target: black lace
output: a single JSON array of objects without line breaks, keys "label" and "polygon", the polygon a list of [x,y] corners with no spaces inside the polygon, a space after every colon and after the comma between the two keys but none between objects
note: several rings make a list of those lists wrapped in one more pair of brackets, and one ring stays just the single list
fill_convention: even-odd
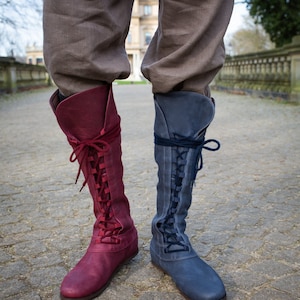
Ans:
[{"label": "black lace", "polygon": [[172,179],[171,194],[170,205],[168,209],[167,214],[164,221],[160,224],[159,229],[163,233],[164,241],[167,245],[165,249],[164,248],[165,253],[184,251],[188,251],[189,247],[185,243],[183,237],[179,234],[177,229],[175,225],[175,215],[177,211],[178,206],[180,202],[180,194],[182,187],[182,183],[184,176],[184,168],[186,161],[186,157],[189,149],[185,148],[175,147],[174,149],[176,158],[174,172],[172,175]]},{"label": "black lace", "polygon": [[[220,147],[219,141],[213,139],[205,140],[203,135],[199,140],[178,136],[174,139],[165,139],[155,134],[155,144],[158,145],[168,147],[173,147],[175,162],[174,172],[172,175],[172,181],[170,205],[168,209],[167,214],[163,222],[158,224],[158,227],[164,237],[164,242],[168,244],[164,250],[166,253],[182,251],[189,251],[189,246],[185,244],[183,237],[179,234],[175,224],[175,215],[177,211],[177,208],[180,202],[180,193],[182,189],[182,182],[185,175],[184,172],[184,168],[186,164],[186,159],[189,149],[197,149],[198,154],[197,155],[196,165],[192,180],[195,180],[198,171],[202,169],[203,165],[202,148],[211,151],[217,151]],[[216,147],[208,147],[207,144],[212,142],[216,144]]]},{"label": "black lace", "polygon": [[[202,149],[205,149],[209,151],[216,151],[220,149],[220,142],[214,139],[210,139],[206,140],[204,138],[204,134],[201,139],[197,140],[192,139],[178,136],[178,138],[174,139],[169,139],[163,138],[155,134],[154,135],[154,143],[158,145],[169,147],[179,147],[190,148],[195,149],[199,147],[199,155],[200,153],[199,159],[200,163],[198,168],[197,169],[198,171],[202,169],[203,165]],[[205,146],[209,143],[215,143],[217,147],[211,147]]]}]

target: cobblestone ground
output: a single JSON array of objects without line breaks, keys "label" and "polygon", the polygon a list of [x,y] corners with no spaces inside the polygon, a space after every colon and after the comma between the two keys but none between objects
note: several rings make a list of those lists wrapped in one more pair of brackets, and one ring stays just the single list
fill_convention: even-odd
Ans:
[{"label": "cobblestone ground", "polygon": [[[188,219],[188,232],[194,247],[202,257],[218,271],[225,283],[229,299],[254,299],[291,300],[300,298],[299,190],[300,168],[300,135],[299,128],[300,106],[244,96],[214,93],[217,103],[217,112],[215,120],[208,131],[207,138],[218,138],[223,145],[219,152],[204,151],[204,169],[198,173],[193,202]],[[1,162],[0,195],[0,298],[21,300],[59,299],[59,285],[65,274],[82,257],[89,242],[93,221],[91,201],[86,188],[79,194],[80,184],[74,185],[78,165],[69,163],[70,148],[59,128],[48,104],[48,98],[54,89],[47,89],[0,98],[0,148]],[[98,299],[179,300],[183,298],[168,276],[151,265],[149,251],[150,225],[155,209],[156,166],[153,159],[153,120],[154,112],[150,86],[115,86],[115,96],[122,119],[123,157],[125,169],[124,178],[134,220],[139,231],[139,254],[115,276],[109,287]]]}]

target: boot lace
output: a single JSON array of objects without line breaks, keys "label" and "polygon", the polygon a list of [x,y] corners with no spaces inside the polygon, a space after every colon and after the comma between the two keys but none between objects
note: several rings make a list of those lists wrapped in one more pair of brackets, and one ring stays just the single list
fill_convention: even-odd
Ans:
[{"label": "boot lace", "polygon": [[97,199],[94,199],[96,208],[96,216],[97,220],[96,223],[98,227],[98,235],[96,239],[96,243],[113,243],[115,244],[121,241],[116,237],[122,228],[121,224],[118,223],[114,217],[113,211],[111,208],[112,202],[110,191],[104,158],[104,157],[110,150],[110,145],[113,141],[120,133],[120,126],[115,126],[113,129],[106,132],[102,129],[101,134],[94,138],[81,141],[71,137],[68,138],[69,144],[73,147],[73,151],[70,156],[70,162],[74,162],[78,159],[79,166],[75,183],[77,183],[81,172],[85,166],[88,171],[85,175],[85,179],[80,190],[80,192],[84,188],[91,176],[93,176],[96,190],[97,190]]},{"label": "boot lace", "polygon": [[[203,135],[200,140],[195,140],[183,137],[177,135],[175,139],[165,139],[155,134],[155,144],[168,147],[173,147],[174,155],[175,159],[174,163],[175,167],[174,166],[172,177],[170,204],[165,218],[163,222],[157,225],[164,238],[164,241],[167,245],[164,250],[167,253],[182,251],[188,251],[189,247],[184,240],[181,234],[179,233],[175,223],[175,216],[177,212],[180,201],[180,193],[182,189],[182,182],[185,176],[184,169],[187,162],[186,159],[189,149],[196,149],[197,152],[196,163],[192,178],[193,183],[199,170],[203,168],[202,148],[211,151],[217,151],[220,147],[219,141],[213,139],[205,140]],[[206,145],[210,143],[215,143],[216,147],[210,147]]]}]

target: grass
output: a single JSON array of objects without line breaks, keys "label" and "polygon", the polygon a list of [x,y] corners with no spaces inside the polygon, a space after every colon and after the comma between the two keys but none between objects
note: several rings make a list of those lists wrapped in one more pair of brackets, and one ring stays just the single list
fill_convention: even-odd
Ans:
[{"label": "grass", "polygon": [[139,81],[125,80],[115,80],[114,83],[120,85],[128,85],[133,84],[137,85],[136,84],[140,85],[142,84],[146,84],[150,83],[146,80]]}]

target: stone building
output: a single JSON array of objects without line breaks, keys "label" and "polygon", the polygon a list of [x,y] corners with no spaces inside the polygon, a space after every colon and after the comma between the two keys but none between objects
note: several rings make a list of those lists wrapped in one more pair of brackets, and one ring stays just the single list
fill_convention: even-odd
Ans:
[{"label": "stone building", "polygon": [[44,65],[43,52],[43,50],[41,46],[36,46],[38,45],[34,44],[30,46],[28,45],[26,48],[26,62],[27,64],[40,65]]},{"label": "stone building", "polygon": [[131,74],[129,79],[134,81],[143,79],[143,77],[140,71],[141,62],[144,56],[148,46],[155,32],[157,27],[158,17],[158,0],[135,0],[133,8],[132,15],[131,23],[129,31],[126,42],[126,48],[130,64],[131,64]]},{"label": "stone building", "polygon": [[[126,41],[126,49],[131,67],[131,72],[130,77],[127,79],[131,81],[136,81],[143,80],[143,77],[140,71],[140,66],[145,53],[148,46],[154,34],[157,27],[158,15],[158,0],[135,0],[133,6],[131,22],[129,32]],[[34,45],[26,47],[26,62],[29,64],[33,64],[44,65],[42,47]]]}]

